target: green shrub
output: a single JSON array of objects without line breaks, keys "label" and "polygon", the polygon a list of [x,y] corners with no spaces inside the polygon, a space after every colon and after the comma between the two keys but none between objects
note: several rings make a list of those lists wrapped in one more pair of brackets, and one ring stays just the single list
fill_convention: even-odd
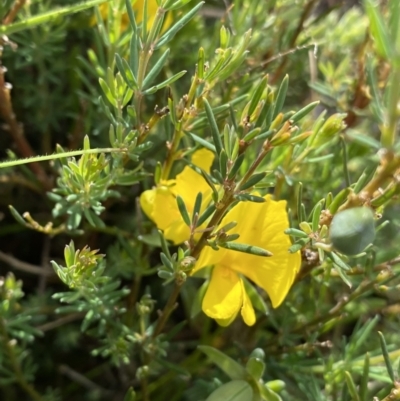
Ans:
[{"label": "green shrub", "polygon": [[176,400],[359,401],[400,399],[399,296],[400,259],[398,206],[400,159],[398,133],[400,86],[400,1],[390,0],[379,6],[372,0],[353,6],[313,0],[243,0],[198,2],[187,0],[120,0],[90,0],[86,2],[3,0],[0,6],[0,174],[2,218],[0,225],[0,400]]}]

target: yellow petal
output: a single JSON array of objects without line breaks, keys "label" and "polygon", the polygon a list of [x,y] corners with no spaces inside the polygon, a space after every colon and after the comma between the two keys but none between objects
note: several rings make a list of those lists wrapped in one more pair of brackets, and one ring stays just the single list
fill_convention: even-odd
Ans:
[{"label": "yellow petal", "polygon": [[203,170],[208,173],[210,172],[210,169],[214,159],[214,153],[209,150],[205,148],[203,148],[193,153],[191,160],[194,165],[201,168]]},{"label": "yellow petal", "polygon": [[241,280],[235,272],[228,268],[218,265],[213,268],[213,270],[209,286],[203,299],[202,308],[205,314],[212,318],[220,320],[227,320],[237,315],[243,303],[243,293]]},{"label": "yellow petal", "polygon": [[152,215],[152,219],[159,229],[163,230],[166,238],[167,239],[172,241],[176,244],[181,243],[189,238],[190,234],[190,229],[184,222],[182,218],[177,205],[176,198],[172,192],[171,187],[161,186],[156,188],[156,194],[154,199]]},{"label": "yellow petal", "polygon": [[173,187],[171,189],[174,194],[182,197],[185,203],[187,209],[190,214],[193,210],[194,206],[196,197],[200,191],[203,195],[203,199],[210,196],[211,189],[203,177],[188,166],[186,166],[181,173],[176,176],[176,185]]},{"label": "yellow petal", "polygon": [[[156,14],[158,7],[156,0],[148,0],[147,6],[148,20],[147,26],[147,30],[150,30]],[[144,0],[134,0],[131,2],[135,15],[136,24],[140,24],[142,22],[143,14],[143,8]],[[99,7],[100,12],[103,19],[106,19],[108,14],[109,6],[107,3],[102,3]],[[121,21],[121,26],[122,30],[126,29],[130,23],[129,18],[127,13],[123,13]],[[164,25],[162,31],[165,31],[167,27],[171,25],[172,21],[172,13],[168,12],[165,17],[164,21]],[[91,25],[96,24],[96,19],[94,16],[91,20]]]},{"label": "yellow petal", "polygon": [[232,315],[232,317],[228,319],[215,319],[219,326],[226,327],[230,325],[235,319],[237,315]]},{"label": "yellow petal", "polygon": [[241,314],[244,321],[248,326],[252,326],[256,322],[256,318],[254,309],[252,305],[252,303],[245,289],[243,281],[241,280],[242,289],[243,293],[243,304],[241,310]]},{"label": "yellow petal", "polygon": [[[144,191],[140,198],[140,203],[143,210],[147,216],[153,220],[159,229],[163,230],[166,239],[170,240],[177,244],[181,243],[189,239],[190,235],[190,229],[184,222],[178,208],[176,200],[176,196],[180,196],[183,200],[189,213],[192,214],[197,195],[200,191],[203,196],[202,206],[200,211],[203,212],[210,202],[212,191],[203,177],[187,165],[180,174],[178,174],[175,180],[167,180],[159,184],[157,188],[148,191]],[[212,163],[214,157],[213,153],[205,149],[201,149],[193,154],[195,162],[201,164],[202,168],[209,169]],[[201,229],[207,224],[205,222]],[[198,234],[194,237],[197,238]]]},{"label": "yellow petal", "polygon": [[166,239],[171,241],[176,245],[180,244],[189,239],[190,235],[190,231],[189,227],[185,224],[181,218],[180,219],[175,221],[164,230],[164,235]]},{"label": "yellow petal", "polygon": [[143,210],[148,217],[153,220],[159,229],[164,231],[165,238],[177,244],[181,243],[188,239],[190,235],[190,231],[186,224],[183,221],[176,203],[176,199],[171,190],[174,180],[169,180],[155,189],[144,191],[140,197],[140,204]]},{"label": "yellow petal", "polygon": [[210,246],[205,246],[202,250],[193,270],[192,269],[191,274],[194,274],[201,269],[207,266],[217,265],[226,258],[228,250],[221,248],[220,247],[218,251],[214,251]]},{"label": "yellow petal", "polygon": [[151,219],[152,219],[152,215],[153,211],[155,198],[156,194],[156,189],[151,189],[153,190],[147,190],[143,192],[140,196],[140,205],[145,214]]},{"label": "yellow petal", "polygon": [[[228,250],[222,263],[232,269],[243,274],[266,291],[271,299],[273,307],[279,306],[286,296],[300,267],[301,261],[300,251],[292,255],[287,251],[291,244],[290,239],[283,231],[289,227],[285,201],[273,201],[270,196],[265,196],[266,202],[262,203],[241,202],[229,211],[222,221],[221,226],[236,220],[237,226],[229,233],[238,233],[240,237],[237,242],[261,247],[273,253],[272,257],[262,257]],[[207,255],[208,260],[214,260],[216,251],[211,250],[211,255]]]}]

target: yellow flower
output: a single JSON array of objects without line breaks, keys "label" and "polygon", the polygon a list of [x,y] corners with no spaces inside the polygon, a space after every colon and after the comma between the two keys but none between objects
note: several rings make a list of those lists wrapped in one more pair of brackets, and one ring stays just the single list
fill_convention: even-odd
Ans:
[{"label": "yellow flower", "polygon": [[[285,201],[275,201],[267,194],[264,203],[240,202],[229,211],[218,226],[222,227],[235,220],[237,224],[228,234],[240,234],[239,243],[260,247],[271,252],[273,256],[263,257],[221,248],[217,251],[207,246],[201,252],[191,275],[208,266],[213,266],[209,285],[203,300],[202,308],[205,314],[214,319],[224,326],[231,324],[240,310],[246,325],[254,325],[256,318],[252,303],[246,291],[242,276],[246,277],[267,292],[274,308],[278,307],[283,301],[292,285],[301,263],[300,253],[289,254],[288,249],[291,245],[290,238],[283,232],[289,227]],[[212,191],[202,176],[187,166],[175,179],[162,181],[156,188],[143,192],[140,198],[141,207],[147,216],[154,221],[158,228],[164,231],[164,237],[178,245],[189,238],[190,229],[184,222],[179,211],[176,200],[177,195],[182,197],[190,215],[193,210],[196,197],[200,191],[203,195],[202,211],[206,208],[211,199]],[[192,163],[209,172],[214,157],[213,153],[204,148],[192,154]]]},{"label": "yellow flower", "polygon": [[239,243],[247,244],[260,247],[272,252],[273,256],[269,257],[263,257],[220,248],[217,252],[209,247],[203,249],[192,273],[192,274],[205,267],[214,265],[209,286],[204,297],[202,307],[205,314],[214,319],[224,326],[230,324],[240,311],[244,321],[248,325],[253,325],[255,321],[255,313],[250,299],[246,292],[241,275],[245,276],[268,293],[274,309],[282,303],[290,288],[300,267],[301,259],[299,252],[291,254],[287,251],[291,244],[289,237],[283,231],[288,228],[288,220],[285,201],[275,201],[267,194],[264,203],[241,202],[232,208],[221,221],[221,227],[234,220],[238,223],[228,234],[240,233]]},{"label": "yellow flower", "polygon": [[[177,195],[181,196],[190,215],[193,211],[196,197],[199,192],[203,194],[202,211],[204,211],[211,198],[211,190],[204,178],[190,167],[186,166],[181,173],[177,175],[175,179],[161,181],[157,187],[143,192],[140,197],[140,203],[143,210],[148,217],[154,221],[158,228],[164,231],[165,238],[176,244],[182,243],[190,238],[190,229],[184,222],[178,208],[176,198]],[[206,149],[202,149],[195,152],[192,156],[192,163],[207,172],[209,171],[215,155],[210,151]]]},{"label": "yellow flower", "polygon": [[[158,7],[156,0],[148,0],[147,4],[148,10],[147,8],[148,17],[147,30],[150,29],[154,20]],[[143,0],[134,0],[131,2],[135,15],[136,23],[139,24],[142,22],[143,14]],[[127,13],[123,13],[121,21],[121,28],[123,32],[129,25],[129,18]],[[108,3],[102,3],[99,7],[102,18],[105,19],[107,18],[108,8]],[[171,13],[167,13],[164,22],[164,30],[171,25],[172,20]],[[92,25],[96,23],[95,17],[92,21]]]}]

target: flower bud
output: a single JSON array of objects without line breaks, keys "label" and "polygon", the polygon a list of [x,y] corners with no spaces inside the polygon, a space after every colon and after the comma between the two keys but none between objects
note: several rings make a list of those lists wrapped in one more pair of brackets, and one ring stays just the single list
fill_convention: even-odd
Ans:
[{"label": "flower bud", "polygon": [[195,258],[190,256],[185,256],[180,262],[180,266],[183,271],[187,271],[192,269],[194,266],[196,262],[196,260]]},{"label": "flower bud", "polygon": [[286,385],[284,384],[286,383],[281,380],[274,380],[266,383],[266,386],[273,391],[278,393],[282,391],[285,387]]},{"label": "flower bud", "polygon": [[347,115],[344,113],[336,113],[329,117],[318,132],[313,142],[313,147],[318,147],[333,139],[334,136],[344,129],[346,125],[343,120]]}]

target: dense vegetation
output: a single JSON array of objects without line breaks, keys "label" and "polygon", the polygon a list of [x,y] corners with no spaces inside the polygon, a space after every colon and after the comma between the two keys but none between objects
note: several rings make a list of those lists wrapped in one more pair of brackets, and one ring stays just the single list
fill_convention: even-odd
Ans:
[{"label": "dense vegetation", "polygon": [[81,3],[73,0],[0,0],[0,399],[5,401],[24,400],[251,401],[400,400],[399,276],[400,272],[399,210],[400,174],[399,106],[400,94],[400,1],[232,0],[200,2],[196,0],[89,0]]}]

